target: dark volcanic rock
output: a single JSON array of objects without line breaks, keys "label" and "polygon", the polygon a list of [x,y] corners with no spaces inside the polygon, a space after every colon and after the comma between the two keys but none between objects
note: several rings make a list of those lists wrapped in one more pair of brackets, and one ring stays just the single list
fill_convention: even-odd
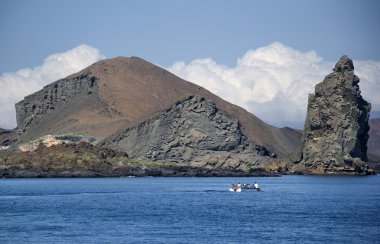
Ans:
[{"label": "dark volcanic rock", "polygon": [[364,100],[360,94],[359,85],[359,78],[354,75],[354,67],[352,61],[346,56],[342,56],[331,73],[320,83],[316,85],[314,94],[309,94],[308,108],[302,140],[302,160],[299,166],[303,166],[306,172],[319,173],[365,173],[366,167],[363,161],[367,161],[367,144],[369,127],[368,124],[369,112],[371,107],[369,103]]},{"label": "dark volcanic rock", "polygon": [[41,144],[36,150],[23,152],[15,149],[4,150],[0,150],[0,177],[12,178],[19,177],[111,177],[134,176],[278,176],[274,173],[259,169],[249,171],[237,170],[232,168],[220,169],[213,169],[197,167],[193,167],[181,164],[172,164],[165,162],[148,162],[129,158],[127,154],[105,148],[101,148],[85,142],[80,143],[60,144],[48,147]]},{"label": "dark volcanic rock", "polygon": [[8,146],[16,142],[17,140],[17,128],[16,128],[12,130],[8,130],[0,128],[0,146]]},{"label": "dark volcanic rock", "polygon": [[177,102],[170,108],[136,125],[118,133],[104,141],[104,146],[117,150],[126,152],[133,157],[145,160],[187,163],[192,166],[201,167],[210,167],[215,169],[228,167],[236,169],[245,169],[258,167],[262,163],[273,159],[276,155],[264,147],[253,143],[243,134],[238,120],[233,118],[225,112],[220,110],[214,103],[200,96],[191,96]]}]

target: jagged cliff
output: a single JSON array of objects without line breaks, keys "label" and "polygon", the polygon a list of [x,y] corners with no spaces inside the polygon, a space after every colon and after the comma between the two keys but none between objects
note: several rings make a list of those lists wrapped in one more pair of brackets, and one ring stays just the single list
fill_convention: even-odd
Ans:
[{"label": "jagged cliff", "polygon": [[16,105],[17,123],[18,127],[17,134],[20,141],[25,141],[48,134],[56,133],[87,133],[92,134],[93,131],[98,131],[98,135],[102,136],[107,135],[107,128],[104,128],[104,123],[108,122],[110,126],[120,123],[125,123],[126,119],[121,116],[116,112],[109,108],[107,103],[105,103],[99,95],[99,91],[98,78],[92,74],[91,70],[87,70],[57,81],[44,87],[43,89],[26,97]]},{"label": "jagged cliff", "polygon": [[277,155],[273,152],[271,152],[264,147],[249,141],[242,131],[239,121],[217,107],[216,104],[200,96],[191,96],[178,101],[171,107],[150,118],[124,130],[107,139],[102,145],[117,150],[127,152],[130,156],[147,160],[177,162],[187,163],[192,166],[203,167],[241,169],[258,168],[262,163],[273,159]]},{"label": "jagged cliff", "polygon": [[362,98],[358,84],[360,80],[354,73],[354,67],[352,61],[346,56],[342,56],[335,66],[332,73],[325,77],[325,79],[315,87],[315,93],[309,95],[308,107],[303,134],[301,147],[302,155],[301,162],[296,168],[302,171],[314,173],[354,173],[366,173],[367,167],[364,162],[367,160],[367,144],[369,127],[368,125],[369,113],[371,105]]}]

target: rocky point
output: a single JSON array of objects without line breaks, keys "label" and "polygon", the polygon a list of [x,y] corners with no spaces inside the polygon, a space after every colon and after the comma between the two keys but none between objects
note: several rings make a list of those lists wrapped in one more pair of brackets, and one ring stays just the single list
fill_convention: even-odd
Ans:
[{"label": "rocky point", "polygon": [[354,73],[354,66],[352,60],[346,56],[342,56],[335,66],[332,73],[325,77],[325,79],[315,87],[315,93],[309,95],[308,105],[301,147],[302,153],[301,160],[299,164],[295,166],[295,169],[300,171],[319,174],[366,174],[371,172],[365,162],[367,159],[367,146],[369,126],[368,122],[371,105],[363,99],[358,85],[360,80]]}]

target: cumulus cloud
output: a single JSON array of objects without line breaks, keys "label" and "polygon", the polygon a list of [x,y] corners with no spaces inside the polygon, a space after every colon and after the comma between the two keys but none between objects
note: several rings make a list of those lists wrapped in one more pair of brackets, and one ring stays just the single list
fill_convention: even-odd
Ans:
[{"label": "cumulus cloud", "polygon": [[[235,67],[222,66],[209,58],[196,59],[188,63],[180,61],[176,62],[167,69],[182,78],[197,84],[207,89],[230,102],[246,109],[272,125],[302,128],[306,113],[308,94],[314,92],[314,86],[323,80],[324,76],[330,73],[336,61],[326,61],[314,51],[304,52],[298,51],[279,42],[275,42],[267,46],[248,51],[242,56],[238,58]],[[40,66],[33,68],[25,68],[13,73],[4,73],[0,75],[0,128],[12,128],[16,127],[14,104],[30,94],[40,89],[45,85],[82,69],[104,57],[98,49],[87,45],[80,45],[66,52],[54,54],[46,58]],[[360,85],[363,97],[368,101],[372,103],[373,111],[380,111],[380,61],[366,60],[354,60],[355,72],[361,80]]]},{"label": "cumulus cloud", "polygon": [[366,100],[372,103],[372,111],[380,111],[380,61],[364,61],[360,60],[356,61],[354,60],[355,71],[356,75],[360,78],[361,82],[360,81],[359,85],[361,89],[362,95]]},{"label": "cumulus cloud", "polygon": [[[175,63],[167,69],[184,79],[200,85],[228,101],[242,107],[251,112],[270,124],[278,126],[290,126],[302,128],[306,114],[308,94],[314,92],[314,86],[323,80],[324,76],[330,73],[336,61],[326,61],[314,51],[304,52],[298,51],[279,42],[275,42],[267,46],[248,51],[238,59],[235,67],[229,67],[218,64],[210,58],[196,59],[188,63],[180,61]],[[374,111],[380,109],[380,67],[380,61],[354,61],[355,71],[361,80],[360,84],[363,97],[372,103]]]},{"label": "cumulus cloud", "polygon": [[26,96],[39,90],[44,86],[52,82],[65,77],[84,68],[101,59],[105,59],[99,50],[91,46],[82,44],[66,52],[53,54],[47,57],[40,66],[32,68],[26,68],[13,72],[4,73],[0,75],[0,127],[5,128],[14,128],[16,125],[16,120],[14,104],[22,99]]}]

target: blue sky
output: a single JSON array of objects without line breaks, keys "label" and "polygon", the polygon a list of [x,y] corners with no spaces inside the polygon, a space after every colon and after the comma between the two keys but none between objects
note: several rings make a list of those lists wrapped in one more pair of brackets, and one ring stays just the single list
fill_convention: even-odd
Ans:
[{"label": "blue sky", "polygon": [[101,59],[119,56],[139,56],[166,69],[187,80],[202,86],[226,100],[246,109],[272,125],[302,128],[306,112],[308,94],[314,91],[314,86],[328,74],[341,55],[346,54],[354,60],[355,72],[361,80],[360,85],[363,97],[372,103],[372,116],[380,113],[380,1],[370,0],[276,0],[225,1],[195,0],[190,1],[158,0],[115,1],[83,0],[0,0],[0,92],[0,127],[12,128],[16,127],[14,104],[45,85],[78,71]]},{"label": "blue sky", "polygon": [[0,5],[0,73],[38,65],[44,58],[53,53],[62,52],[83,43],[96,47],[108,57],[121,56],[140,56],[155,63],[167,66],[178,60],[188,61],[202,57],[209,57],[222,64],[231,65],[235,62],[237,57],[249,49],[253,49],[278,41],[301,51],[315,50],[319,55],[328,60],[337,60],[341,54],[347,54],[354,59],[369,59],[380,60],[380,24],[380,1],[360,0],[333,0],[303,1],[299,0],[281,1],[262,0],[254,1],[213,1],[203,0],[181,1],[146,1],[142,0],[130,1],[67,0],[63,1],[39,0],[1,0]]}]

